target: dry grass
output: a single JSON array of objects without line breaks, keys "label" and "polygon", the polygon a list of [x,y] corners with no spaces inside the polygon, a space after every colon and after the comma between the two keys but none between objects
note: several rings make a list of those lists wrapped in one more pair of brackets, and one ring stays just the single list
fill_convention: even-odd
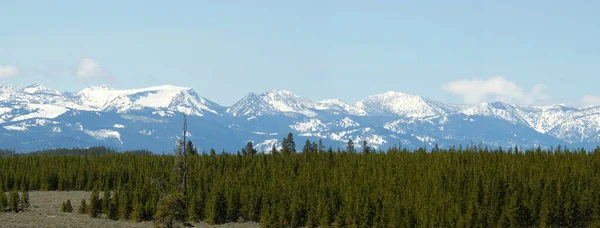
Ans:
[{"label": "dry grass", "polygon": [[[81,199],[89,200],[90,192],[75,191],[65,192],[43,192],[35,191],[30,193],[30,207],[27,211],[19,213],[14,213],[10,212],[4,213],[0,213],[0,227],[84,227],[88,228],[97,227],[154,227],[153,222],[145,222],[139,223],[121,220],[117,221],[99,218],[91,218],[87,215],[76,214],[76,212],[79,206]],[[194,227],[234,227],[238,228],[259,227],[258,223],[232,223],[215,226],[211,226],[205,223],[193,223]],[[70,199],[73,205],[74,213],[66,213],[60,212],[62,202],[68,199]]]}]

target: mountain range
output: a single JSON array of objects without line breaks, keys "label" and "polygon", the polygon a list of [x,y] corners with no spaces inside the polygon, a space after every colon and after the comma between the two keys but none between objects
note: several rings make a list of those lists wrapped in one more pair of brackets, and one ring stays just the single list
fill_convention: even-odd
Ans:
[{"label": "mountain range", "polygon": [[284,90],[274,90],[259,94],[250,93],[230,107],[225,107],[200,96],[191,88],[167,85],[139,89],[119,90],[103,86],[88,87],[76,93],[63,92],[35,84],[23,88],[0,84],[0,148],[8,148],[23,152],[43,149],[104,146],[122,150],[135,149],[148,149],[158,153],[172,153],[176,140],[182,135],[183,113],[188,116],[188,136],[201,150],[238,151],[249,140],[253,141],[259,151],[268,151],[273,145],[280,146],[283,137],[292,132],[299,150],[305,140],[323,140],[325,145],[343,148],[349,139],[354,140],[359,149],[365,139],[372,147],[382,149],[396,145],[409,148],[438,146],[443,147],[473,144],[508,147],[517,145],[525,148],[558,146],[593,148],[600,144],[600,107],[577,108],[561,104],[545,106],[522,106],[499,102],[464,105],[447,104],[419,96],[392,91],[370,96],[351,105],[338,99],[313,101]]}]

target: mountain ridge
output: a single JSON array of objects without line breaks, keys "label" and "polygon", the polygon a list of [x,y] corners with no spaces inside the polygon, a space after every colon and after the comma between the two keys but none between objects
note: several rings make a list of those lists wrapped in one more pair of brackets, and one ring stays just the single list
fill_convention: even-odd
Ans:
[{"label": "mountain ridge", "polygon": [[[170,148],[179,133],[179,114],[193,116],[200,122],[197,140],[203,140],[210,145],[209,138],[217,141],[214,145],[237,144],[242,145],[247,140],[252,140],[258,145],[269,147],[280,142],[279,136],[292,132],[303,138],[328,140],[334,146],[341,145],[350,138],[355,141],[368,140],[377,148],[399,144],[417,146],[438,144],[447,145],[476,141],[499,146],[519,143],[528,146],[553,146],[551,144],[594,145],[600,142],[600,107],[578,108],[561,104],[541,106],[522,106],[500,102],[486,102],[475,105],[446,104],[425,97],[392,91],[370,96],[352,104],[336,99],[313,101],[286,90],[272,90],[259,94],[251,92],[231,106],[222,106],[199,95],[192,88],[170,85],[163,85],[144,88],[120,90],[104,86],[91,86],[74,93],[56,90],[35,84],[23,88],[0,84],[0,135],[7,141],[14,147],[18,147],[44,149],[44,141],[52,141],[52,145],[61,145],[60,140],[82,144],[105,144],[116,147],[135,149],[129,145],[139,145],[136,141],[153,139],[161,143],[161,148]],[[19,141],[17,137],[24,137],[34,132],[51,138],[31,137],[30,141]],[[477,131],[486,137],[470,134]],[[220,147],[230,149],[235,147],[228,145]],[[232,140],[215,138],[218,135]],[[61,143],[68,147],[75,144]]]}]

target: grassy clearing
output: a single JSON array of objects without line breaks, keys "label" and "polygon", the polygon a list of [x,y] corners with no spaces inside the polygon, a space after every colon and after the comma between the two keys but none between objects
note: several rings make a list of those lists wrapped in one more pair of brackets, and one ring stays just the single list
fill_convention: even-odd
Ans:
[{"label": "grassy clearing", "polygon": [[[87,215],[76,214],[81,199],[89,200],[91,192],[75,191],[64,191],[60,192],[54,191],[32,191],[30,194],[30,208],[24,212],[18,213],[6,212],[8,213],[0,213],[0,227],[84,227],[88,228],[97,227],[154,227],[153,222],[145,222],[139,223],[121,220],[117,221],[101,218],[91,218]],[[193,227],[233,227],[240,228],[259,227],[258,223],[232,223],[215,226],[211,226],[205,223],[193,223]],[[74,213],[66,213],[60,212],[62,202],[68,199],[70,199],[73,204]]]}]

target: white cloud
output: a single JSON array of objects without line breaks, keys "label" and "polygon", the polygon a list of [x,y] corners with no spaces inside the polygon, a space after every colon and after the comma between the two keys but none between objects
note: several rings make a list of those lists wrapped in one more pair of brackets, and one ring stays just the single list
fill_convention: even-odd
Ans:
[{"label": "white cloud", "polygon": [[530,92],[525,92],[518,86],[514,82],[506,80],[504,77],[496,76],[485,79],[476,78],[472,79],[464,79],[450,82],[443,85],[442,89],[456,95],[461,96],[464,102],[468,104],[475,104],[488,101],[499,101],[516,104],[527,105],[535,104],[546,101],[549,98],[543,94],[543,90],[544,86],[540,84],[534,86]]},{"label": "white cloud", "polygon": [[8,79],[18,77],[20,74],[19,70],[16,66],[12,65],[0,65],[0,79]]},{"label": "white cloud", "polygon": [[581,100],[582,105],[585,106],[600,106],[600,96],[585,95]]},{"label": "white cloud", "polygon": [[110,77],[110,74],[101,66],[95,61],[89,58],[82,58],[80,61],[78,66],[76,70],[76,75],[79,79],[83,80],[99,78],[99,79],[108,78]]}]

